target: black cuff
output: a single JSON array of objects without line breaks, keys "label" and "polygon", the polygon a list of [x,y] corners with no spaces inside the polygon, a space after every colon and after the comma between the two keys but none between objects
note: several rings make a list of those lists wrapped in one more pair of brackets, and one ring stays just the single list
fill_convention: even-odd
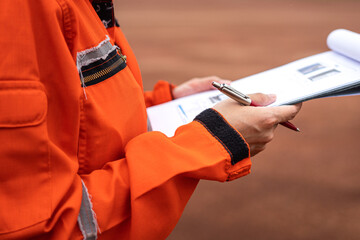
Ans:
[{"label": "black cuff", "polygon": [[198,121],[200,123],[221,143],[225,148],[231,156],[231,164],[234,165],[238,162],[244,159],[249,157],[249,149],[243,138],[241,136],[234,128],[230,126],[220,114],[213,109],[210,108],[205,110],[195,117],[194,121]]}]

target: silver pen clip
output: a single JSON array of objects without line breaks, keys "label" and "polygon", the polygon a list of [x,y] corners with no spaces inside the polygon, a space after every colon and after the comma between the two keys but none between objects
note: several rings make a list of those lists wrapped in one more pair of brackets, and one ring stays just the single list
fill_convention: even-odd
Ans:
[{"label": "silver pen clip", "polygon": [[213,82],[212,85],[224,94],[238,102],[242,104],[247,106],[251,104],[251,100],[250,97],[240,92],[229,85],[225,84],[221,84],[216,82]]}]

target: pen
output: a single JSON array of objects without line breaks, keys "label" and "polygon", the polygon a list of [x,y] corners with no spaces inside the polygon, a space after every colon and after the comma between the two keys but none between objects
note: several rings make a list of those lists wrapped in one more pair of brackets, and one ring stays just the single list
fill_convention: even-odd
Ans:
[{"label": "pen", "polygon": [[[229,85],[225,84],[220,84],[216,82],[213,82],[212,85],[224,94],[236,101],[246,106],[252,106],[257,107],[258,105],[252,102],[250,97],[238,91]],[[300,132],[300,129],[288,121],[280,123],[280,124],[290,129],[295,131]]]}]

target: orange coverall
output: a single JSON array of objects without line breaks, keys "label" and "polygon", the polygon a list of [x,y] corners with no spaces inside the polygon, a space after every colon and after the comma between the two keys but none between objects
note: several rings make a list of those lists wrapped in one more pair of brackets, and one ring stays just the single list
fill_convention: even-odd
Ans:
[{"label": "orange coverall", "polygon": [[[0,0],[0,7],[0,144],[0,239],[96,239],[165,239],[175,226],[187,202],[200,179],[228,181],[250,173],[249,147],[239,134],[215,110],[207,109],[192,122],[179,128],[174,137],[169,138],[159,132],[147,132],[146,106],[157,104],[171,100],[171,85],[163,81],[158,83],[152,92],[144,93],[139,69],[133,53],[114,18],[111,1],[67,0]],[[123,54],[128,57],[126,63]]]}]

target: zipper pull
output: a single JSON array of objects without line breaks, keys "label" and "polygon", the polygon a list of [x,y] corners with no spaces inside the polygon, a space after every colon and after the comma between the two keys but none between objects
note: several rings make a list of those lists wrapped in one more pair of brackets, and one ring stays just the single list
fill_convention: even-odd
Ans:
[{"label": "zipper pull", "polygon": [[120,57],[123,59],[126,64],[127,61],[127,56],[122,54],[123,53],[120,53]]},{"label": "zipper pull", "polygon": [[122,53],[122,52],[119,46],[115,45],[116,48],[120,56],[126,64],[127,61],[127,56],[123,54]]}]

